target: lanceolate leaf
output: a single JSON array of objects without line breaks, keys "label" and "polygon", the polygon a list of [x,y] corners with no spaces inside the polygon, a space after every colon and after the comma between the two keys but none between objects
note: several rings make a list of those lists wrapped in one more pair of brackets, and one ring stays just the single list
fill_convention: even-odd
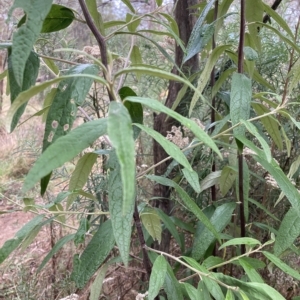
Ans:
[{"label": "lanceolate leaf", "polygon": [[163,105],[163,104],[156,100],[152,99],[137,97],[128,97],[124,100],[140,103],[151,108],[153,110],[165,113],[180,122],[185,126],[191,130],[198,139],[209,147],[218,154],[221,159],[223,157],[222,156],[218,148],[214,142],[209,136],[209,135],[200,128],[194,121],[184,117]]},{"label": "lanceolate leaf", "polygon": [[[93,153],[86,153],[81,157],[77,163],[74,171],[73,172],[69,182],[69,191],[73,191],[78,189],[78,190],[83,188],[86,182],[94,164],[95,163],[98,156],[97,154]],[[67,209],[68,209],[76,197],[76,195],[71,195],[68,197],[67,204]]]},{"label": "lanceolate leaf", "polygon": [[148,300],[152,300],[158,295],[159,291],[163,285],[165,278],[167,270],[167,262],[164,257],[163,255],[159,255],[156,259],[153,265],[150,278],[148,296]]},{"label": "lanceolate leaf", "polygon": [[[283,150],[283,144],[281,136],[279,126],[280,128],[280,125],[276,119],[272,116],[270,115],[260,119],[260,121],[263,125],[274,142],[277,146],[279,150]],[[257,115],[262,116],[262,115],[270,112],[270,110],[264,105],[260,103],[252,102],[251,105],[257,114]]]},{"label": "lanceolate leaf", "polygon": [[261,245],[260,241],[256,240],[257,239],[246,237],[242,237],[244,238],[235,238],[228,241],[222,244],[223,245],[219,247],[219,251],[220,250],[226,247],[233,245],[240,245],[242,244],[254,246],[257,245]]},{"label": "lanceolate leaf", "polygon": [[222,170],[220,181],[220,189],[223,196],[224,197],[232,186],[235,181],[237,173],[236,170],[229,166],[225,166]]},{"label": "lanceolate leaf", "polygon": [[244,282],[240,280],[225,275],[221,273],[214,273],[213,276],[222,282],[230,286],[237,287],[238,287],[252,300],[275,300],[273,299],[280,300],[284,300],[284,297],[274,289],[268,285],[263,283],[249,282]]},{"label": "lanceolate leaf", "polygon": [[201,191],[203,191],[211,187],[220,182],[221,172],[223,171],[216,171],[207,175],[200,183]]},{"label": "lanceolate leaf", "polygon": [[71,276],[71,280],[75,281],[76,286],[81,289],[82,289],[89,280],[105,260],[115,244],[114,236],[112,230],[111,221],[107,220],[105,223],[101,224],[97,231],[83,252],[80,257],[77,255],[74,256],[73,269]]},{"label": "lanceolate leaf", "polygon": [[109,204],[109,208],[110,216],[112,223],[113,233],[123,261],[126,267],[128,265],[131,236],[132,219],[133,215],[134,207],[134,202],[132,202],[131,206],[126,214],[124,215],[122,210],[123,208],[123,193],[122,180],[120,170],[120,166],[117,159],[115,152],[111,152],[107,166],[110,170],[109,174],[108,187],[109,195],[108,193]]},{"label": "lanceolate leaf", "polygon": [[0,250],[0,265],[22,242],[35,228],[37,226],[43,221],[44,217],[44,215],[39,215],[27,223],[15,234],[14,238],[6,241]]},{"label": "lanceolate leaf", "polygon": [[101,13],[98,11],[97,4],[97,0],[86,0],[86,4],[95,24],[97,28],[104,37],[105,35],[105,31],[104,24]]},{"label": "lanceolate leaf", "polygon": [[177,279],[174,274],[172,269],[168,262],[167,263],[167,270],[164,283],[164,289],[167,295],[167,299],[178,300],[182,300],[184,299],[181,291],[181,287]]},{"label": "lanceolate leaf", "polygon": [[[196,54],[200,52],[201,50],[207,43],[212,36],[214,32],[214,26],[204,24],[205,19],[208,13],[214,4],[216,0],[211,0],[206,6],[199,17],[193,29],[189,39],[186,51],[186,55],[183,61],[183,63],[188,60]],[[205,42],[202,41],[204,38]],[[207,36],[207,38],[204,37]]]},{"label": "lanceolate leaf", "polygon": [[157,183],[175,188],[181,199],[186,207],[208,228],[208,232],[211,232],[213,237],[217,238],[219,241],[219,233],[216,228],[212,224],[198,206],[188,195],[180,186],[173,181],[167,178],[162,177],[153,175],[148,175],[146,177],[157,182]]},{"label": "lanceolate leaf", "polygon": [[182,171],[184,175],[184,176],[188,182],[192,187],[196,193],[200,193],[201,191],[199,180],[199,178],[198,173],[193,170],[188,170],[190,169],[183,168]]},{"label": "lanceolate leaf", "polygon": [[102,287],[103,282],[105,278],[106,273],[109,266],[106,262],[100,269],[92,285],[91,286],[90,292],[90,296],[89,300],[97,300],[100,298]]},{"label": "lanceolate leaf", "polygon": [[210,78],[211,73],[217,61],[221,54],[231,47],[231,45],[220,45],[213,50],[208,59],[208,60],[205,65],[204,69],[201,74],[198,80],[197,87],[197,93],[195,92],[191,101],[191,102],[189,110],[189,114],[190,116],[199,98],[199,94],[203,94],[202,93],[207,83]]},{"label": "lanceolate leaf", "polygon": [[42,269],[53,256],[54,255],[68,242],[73,240],[75,236],[75,234],[70,234],[65,236],[58,241],[47,255],[43,260],[39,267],[37,271],[37,274]]},{"label": "lanceolate leaf", "polygon": [[20,87],[23,86],[24,71],[25,69],[26,63],[34,44],[38,36],[42,29],[43,22],[51,8],[52,0],[42,0],[44,1],[35,0],[31,1],[15,0],[14,3],[9,12],[9,18],[14,10],[14,9],[19,8],[23,9],[27,16],[26,19],[26,23],[21,26],[13,35],[12,60],[12,67],[13,71],[16,81]]},{"label": "lanceolate leaf", "polygon": [[178,146],[166,139],[166,138],[156,131],[148,127],[144,126],[140,124],[133,124],[144,131],[153,138],[163,147],[166,152],[167,153],[179,163],[185,167],[189,171],[193,171],[191,166],[188,161],[186,157],[183,153]]},{"label": "lanceolate leaf", "polygon": [[281,254],[293,244],[299,235],[300,233],[300,219],[299,212],[295,210],[291,207],[288,212],[286,214],[281,222],[275,242],[274,247],[274,253],[277,257]]},{"label": "lanceolate leaf", "polygon": [[[211,223],[217,231],[219,233],[223,231],[226,226],[227,226],[231,219],[234,208],[235,210],[236,204],[234,203],[227,203],[217,207],[210,220]],[[216,239],[212,232],[207,229],[209,228],[204,228],[200,235],[198,237],[199,241],[203,241],[197,244],[198,245],[197,247],[193,247],[193,251],[192,254],[194,259],[198,260],[202,258],[208,248],[211,244]]]},{"label": "lanceolate leaf", "polygon": [[123,199],[122,210],[123,216],[131,212],[132,206],[135,200],[135,145],[133,137],[132,121],[127,109],[123,104],[114,101],[111,102],[109,107],[108,122],[108,134],[112,144],[116,151],[117,156],[120,164],[120,168],[122,181]]},{"label": "lanceolate leaf", "polygon": [[[53,100],[47,116],[43,145],[43,151],[59,137],[67,134],[71,129],[77,113],[77,106],[82,105],[94,79],[83,77],[75,77],[61,81]],[[68,71],[66,75],[83,74],[96,75],[99,71],[95,65],[86,64],[73,67]]]},{"label": "lanceolate leaf", "polygon": [[[24,67],[24,78],[23,83],[21,87],[16,80],[13,69],[12,55],[10,54],[8,58],[8,71],[9,81],[11,96],[11,103],[13,103],[21,92],[25,91],[35,84],[38,75],[40,63],[39,64],[39,59],[36,53],[31,51],[27,60]],[[12,120],[10,131],[13,131],[17,125],[26,107],[26,103],[24,103],[15,113]]]},{"label": "lanceolate leaf", "polygon": [[106,134],[107,120],[105,119],[99,119],[85,123],[73,130],[67,135],[59,138],[43,152],[30,171],[26,178],[24,183],[23,190],[25,192],[32,188],[36,182],[51,172],[52,170],[61,166],[66,162],[70,160],[80,153],[83,150],[88,147],[99,137]]},{"label": "lanceolate leaf", "polygon": [[161,241],[162,228],[161,225],[160,218],[157,212],[154,208],[149,207],[145,207],[143,211],[141,212],[140,216],[142,223],[146,229],[153,239],[158,241],[159,244]]},{"label": "lanceolate leaf", "polygon": [[[251,80],[243,74],[238,73],[234,73],[233,76],[231,85],[230,104],[230,114],[233,126],[240,122],[240,120],[247,120],[250,115],[250,107],[252,91],[251,86]],[[245,131],[245,127],[241,125],[233,130],[234,134],[244,135]]]},{"label": "lanceolate leaf", "polygon": [[199,300],[199,296],[200,296],[198,293],[197,289],[190,284],[188,283],[183,283],[184,287],[185,287],[186,291],[188,294],[190,299],[193,300]]},{"label": "lanceolate leaf", "polygon": [[300,276],[299,272],[293,269],[285,263],[282,261],[276,256],[266,251],[262,251],[263,254],[272,262],[279,268],[287,274],[291,276],[297,280],[300,280]]}]

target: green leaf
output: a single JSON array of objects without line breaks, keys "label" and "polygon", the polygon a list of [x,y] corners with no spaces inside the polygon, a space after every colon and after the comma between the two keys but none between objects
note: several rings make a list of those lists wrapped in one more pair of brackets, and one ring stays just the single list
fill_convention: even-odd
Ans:
[{"label": "green leaf", "polygon": [[200,193],[201,191],[199,180],[199,178],[198,173],[193,170],[188,170],[190,169],[183,168],[182,171],[184,175],[184,176],[188,182],[194,190],[196,193]]},{"label": "green leaf", "polygon": [[[209,221],[213,224],[212,225],[218,233],[218,234],[223,231],[230,221],[232,217],[232,214],[237,204],[233,203],[226,203],[216,208],[216,209]],[[208,230],[208,227],[205,227],[198,237],[198,241],[200,241],[193,247],[192,254],[193,258],[197,260],[201,259],[205,253],[208,248],[216,239],[212,232]]]},{"label": "green leaf", "polygon": [[258,34],[258,29],[257,24],[253,23],[254,22],[263,20],[264,9],[263,5],[262,0],[251,0],[250,2],[248,1],[245,2],[245,16],[249,33],[254,44],[259,51],[261,50],[260,36]]},{"label": "green leaf", "polygon": [[10,9],[8,15],[9,19],[16,8],[21,8],[26,14],[26,23],[21,26],[18,31],[13,34],[12,58],[12,67],[16,82],[20,87],[23,86],[23,79],[25,75],[24,72],[27,60],[30,55],[32,49],[35,42],[37,38],[42,29],[43,22],[51,8],[52,2],[54,0],[35,1],[31,1],[15,0],[13,5]]},{"label": "green leaf", "polygon": [[121,0],[129,9],[132,13],[135,13],[135,10],[130,1],[131,0]]},{"label": "green leaf", "polygon": [[263,280],[257,271],[255,270],[251,264],[242,258],[239,258],[239,262],[240,264],[243,268],[245,270],[246,274],[251,282],[265,283],[264,282]]},{"label": "green leaf", "polygon": [[[93,82],[93,78],[79,77],[75,77],[66,79],[60,82],[47,116],[43,145],[43,151],[59,137],[67,134],[71,129],[77,113],[77,106],[82,105],[89,90]],[[83,65],[75,66],[68,70],[66,75],[83,74],[96,75],[99,71],[97,66],[89,64],[85,64]]]},{"label": "green leaf", "polygon": [[255,152],[257,154],[252,156],[256,161],[262,165],[262,167],[266,169],[272,176],[276,181],[282,191],[286,196],[299,216],[300,216],[300,195],[298,191],[288,178],[274,159],[273,158],[270,164],[266,159],[265,153],[254,145],[252,142],[243,137],[239,136],[235,138],[237,138],[246,146]]},{"label": "green leaf", "polygon": [[219,183],[222,171],[216,171],[207,175],[200,183],[201,191],[203,191]]},{"label": "green leaf", "polygon": [[247,129],[260,143],[265,153],[267,161],[270,162],[271,162],[272,156],[271,151],[269,146],[265,140],[259,133],[256,127],[250,122],[245,120],[241,120],[241,123],[244,124]]},{"label": "green leaf", "polygon": [[183,244],[175,225],[169,216],[164,213],[161,209],[157,208],[155,208],[159,216],[159,217],[169,231],[175,239],[180,247],[181,251],[183,251],[184,244]]},{"label": "green leaf", "polygon": [[[232,78],[230,98],[230,114],[233,126],[240,122],[240,120],[247,120],[250,116],[250,107],[252,92],[251,84],[251,80],[243,74],[238,73],[234,73]],[[245,132],[245,126],[239,126],[233,129],[234,135],[238,134],[243,136]]]},{"label": "green leaf", "polygon": [[221,73],[221,75],[217,81],[215,83],[212,89],[212,97],[216,96],[218,92],[223,84],[234,71],[236,71],[236,68],[230,68],[225,71]]},{"label": "green leaf", "polygon": [[135,32],[141,21],[141,20],[139,17],[137,20],[137,17],[132,15],[133,14],[127,13],[126,15],[126,19],[127,27],[130,33],[131,32]]},{"label": "green leaf", "polygon": [[267,14],[279,24],[281,29],[283,29],[289,34],[292,39],[294,39],[294,36],[292,31],[289,26],[285,21],[276,11],[277,10],[272,9],[268,4],[264,3],[262,3],[264,10]]},{"label": "green leaf", "polygon": [[[72,191],[82,189],[87,181],[88,178],[93,166],[97,159],[98,155],[94,153],[86,153],[81,157],[77,163],[74,171],[73,172],[69,182],[69,191]],[[71,205],[76,197],[76,195],[70,195],[68,198],[66,208],[67,210]]]},{"label": "green leaf", "polygon": [[183,63],[185,62],[201,51],[205,46],[208,42],[212,36],[214,32],[214,26],[204,24],[207,15],[214,4],[216,2],[213,0],[211,0],[204,8],[195,24],[195,25],[191,33],[187,46],[186,51],[186,55],[184,58]]},{"label": "green leaf", "polygon": [[71,276],[71,280],[75,282],[76,286],[81,290],[105,260],[114,246],[115,244],[114,236],[112,230],[111,221],[107,220],[106,222],[100,225],[100,226],[83,252],[80,257],[77,255],[74,256],[73,269]]},{"label": "green leaf", "polygon": [[199,295],[199,299],[197,300],[210,300],[212,299],[206,286],[203,281],[199,281],[197,289],[199,294],[197,295]]},{"label": "green leaf", "polygon": [[160,218],[157,212],[154,208],[149,207],[145,207],[141,213],[140,216],[142,223],[146,229],[153,239],[153,240],[157,240],[160,245],[162,233],[162,229],[160,221]]},{"label": "green leaf", "polygon": [[209,231],[207,231],[212,233],[213,237],[216,237],[219,241],[219,233],[209,220],[197,205],[180,186],[173,181],[167,178],[162,177],[153,175],[147,175],[146,177],[150,179],[151,180],[158,182],[157,183],[175,188],[176,192],[179,194],[180,198],[188,209],[206,226]]},{"label": "green leaf", "polygon": [[[281,136],[279,126],[280,128],[280,125],[276,119],[273,116],[269,115],[268,116],[262,117],[260,120],[263,125],[274,142],[277,146],[279,150],[283,150],[283,144]],[[253,108],[258,116],[261,116],[270,112],[270,110],[263,105],[264,104],[252,102],[251,104]]]},{"label": "green leaf", "polygon": [[150,300],[154,300],[157,295],[162,287],[165,280],[167,269],[167,262],[164,257],[163,255],[159,255],[156,259],[153,265],[150,278],[149,284],[148,299]]},{"label": "green leaf", "polygon": [[221,273],[213,273],[214,277],[226,284],[233,287],[239,287],[241,291],[242,291],[252,300],[275,300],[273,299],[280,300],[284,300],[284,298],[281,294],[271,287],[269,285],[262,283],[251,282],[247,282],[247,283],[229,276],[227,276]]},{"label": "green leaf", "polygon": [[288,211],[281,222],[275,242],[274,247],[274,253],[277,257],[281,254],[292,245],[299,235],[300,233],[300,219],[299,212],[292,208],[288,210]]},{"label": "green leaf", "polygon": [[101,13],[98,11],[97,4],[97,0],[86,0],[86,4],[96,26],[100,33],[104,36],[105,36],[105,31],[104,24]]},{"label": "green leaf", "polygon": [[221,54],[222,54],[228,49],[232,46],[230,45],[220,45],[214,49],[210,55],[200,76],[198,80],[197,87],[197,93],[194,93],[194,94],[191,101],[189,110],[189,114],[190,116],[199,98],[199,96],[203,91],[206,86],[208,81],[210,78],[211,73],[215,65]]},{"label": "green leaf", "polygon": [[68,242],[73,240],[75,236],[75,234],[70,234],[65,236],[58,241],[47,255],[43,260],[39,267],[37,271],[37,273],[41,271],[41,270],[54,255]]},{"label": "green leaf", "polygon": [[66,28],[72,23],[75,18],[74,12],[70,9],[64,6],[56,4],[52,4],[51,8],[49,12],[44,20],[42,28],[41,33],[48,33],[52,32],[59,31]]},{"label": "green leaf", "polygon": [[220,179],[220,189],[223,196],[224,198],[232,186],[236,179],[237,173],[235,169],[229,166],[225,166],[222,170],[221,176]]},{"label": "green leaf", "polygon": [[0,264],[12,253],[33,230],[43,221],[44,217],[44,215],[39,215],[27,223],[15,234],[14,238],[6,241],[0,250]]},{"label": "green leaf", "polygon": [[123,206],[122,210],[123,216],[129,213],[135,200],[135,145],[133,137],[132,121],[127,109],[123,104],[114,101],[110,103],[108,117],[108,134],[112,144],[116,151],[117,156],[120,164],[120,168],[123,188]]},{"label": "green leaf", "polygon": [[47,88],[63,80],[74,78],[78,78],[83,77],[89,78],[99,82],[106,85],[106,81],[100,77],[86,74],[76,74],[72,75],[59,77],[36,86],[34,86],[23,92],[17,97],[11,106],[7,114],[6,128],[7,127],[9,128],[11,121],[16,111],[25,103],[31,98],[43,91]]},{"label": "green leaf", "polygon": [[85,241],[85,236],[89,229],[90,229],[90,225],[88,219],[86,218],[82,218],[81,220],[80,218],[80,223],[79,228],[78,228],[74,238],[74,244],[75,244],[77,248],[77,246]]},{"label": "green leaf", "polygon": [[168,155],[169,155],[191,172],[193,171],[191,166],[188,161],[186,157],[183,153],[178,146],[166,139],[166,138],[156,131],[148,127],[144,126],[140,124],[133,124],[136,126],[141,129],[149,135],[159,143],[164,149]]},{"label": "green leaf", "polygon": [[156,0],[156,3],[158,7],[162,5],[163,1],[164,0]]},{"label": "green leaf", "polygon": [[254,61],[258,59],[258,55],[256,51],[252,48],[248,46],[245,46],[243,49],[244,55],[246,60],[250,61]]},{"label": "green leaf", "polygon": [[[140,64],[144,63],[143,62],[141,54],[138,46],[134,45],[130,54],[131,65]],[[136,74],[138,80],[140,80],[141,76],[141,74],[139,73]]]},{"label": "green leaf", "polygon": [[274,215],[263,205],[257,201],[253,199],[249,198],[248,197],[248,201],[252,203],[262,210],[265,212],[263,213],[265,213],[275,220],[275,221],[280,222],[280,220]]},{"label": "green leaf", "polygon": [[181,287],[177,279],[174,274],[172,269],[168,262],[167,263],[167,270],[164,283],[164,289],[167,295],[167,299],[178,300],[182,300],[184,299],[182,294]]},{"label": "green leaf", "polygon": [[120,168],[115,152],[111,152],[107,166],[110,170],[108,180],[108,190],[109,208],[110,216],[112,223],[113,233],[123,261],[126,267],[128,264],[131,238],[131,234],[132,220],[134,208],[134,202],[132,202],[131,206],[128,211],[124,216],[123,211],[123,189]]},{"label": "green leaf", "polygon": [[[144,124],[143,123],[143,109],[141,104],[139,103],[134,103],[129,101],[125,101],[124,105],[127,109],[131,117],[132,123]],[[130,87],[124,86],[119,91],[120,98],[123,100],[127,97],[130,96],[136,96],[136,94]],[[138,139],[137,138],[141,130],[137,127],[135,125],[133,128],[134,135],[134,139]]]},{"label": "green leaf", "polygon": [[272,262],[279,268],[287,274],[291,276],[297,280],[300,280],[300,276],[299,272],[293,269],[288,265],[286,264],[282,261],[276,256],[266,251],[262,251],[263,254]]},{"label": "green leaf", "polygon": [[190,284],[188,283],[183,282],[183,284],[190,299],[193,300],[199,300],[199,296],[201,295],[198,294],[198,290]]},{"label": "green leaf", "polygon": [[235,300],[235,297],[233,292],[229,289],[227,291],[225,300]]},{"label": "green leaf", "polygon": [[96,139],[106,133],[107,119],[98,119],[83,124],[71,131],[68,135],[61,137],[54,143],[47,148],[37,160],[32,168],[29,172],[25,180],[23,187],[23,191],[25,192],[32,188],[36,182],[51,172],[52,170],[61,166],[66,162],[73,158],[86,148],[90,146]]},{"label": "green leaf", "polygon": [[[36,80],[38,75],[40,65],[38,56],[35,52],[31,51],[27,60],[24,67],[24,78],[21,88],[19,85],[15,77],[13,69],[13,64],[11,51],[9,51],[8,64],[8,69],[9,83],[11,95],[11,104],[15,101],[21,92],[28,90],[31,86],[35,85]],[[24,103],[14,114],[12,119],[10,131],[13,131],[17,125],[21,117],[24,112],[26,107],[26,103]]]},{"label": "green leaf", "polygon": [[107,264],[102,265],[94,281],[91,286],[90,291],[90,295],[89,300],[98,300],[100,297],[103,282],[105,278],[107,270],[109,266],[109,264],[105,263]]},{"label": "green leaf", "polygon": [[288,74],[288,77],[292,79],[289,80],[288,91],[288,96],[296,87],[297,89],[300,79],[300,60],[297,60],[293,65],[291,69]]},{"label": "green leaf", "polygon": [[180,122],[185,126],[191,130],[199,140],[205,144],[219,155],[219,156],[222,160],[222,156],[218,148],[214,142],[205,131],[202,130],[194,121],[184,117],[168,108],[158,101],[157,100],[139,97],[128,97],[124,100],[126,101],[130,101],[140,103],[144,105],[149,107],[154,110],[165,113]]}]

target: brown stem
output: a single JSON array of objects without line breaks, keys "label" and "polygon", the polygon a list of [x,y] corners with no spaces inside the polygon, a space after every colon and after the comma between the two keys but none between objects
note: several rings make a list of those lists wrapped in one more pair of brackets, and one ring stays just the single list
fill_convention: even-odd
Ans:
[{"label": "brown stem", "polygon": [[[108,65],[107,50],[106,43],[104,38],[99,31],[95,25],[84,0],[78,0],[80,5],[87,24],[97,41],[100,50],[101,56],[101,61],[102,63],[105,67],[107,70]],[[111,101],[114,100],[112,93],[108,90],[109,97]]]},{"label": "brown stem", "polygon": [[134,214],[133,216],[135,224],[137,231],[138,238],[141,246],[142,247],[143,259],[144,268],[145,268],[147,274],[148,280],[150,279],[151,271],[151,263],[146,249],[146,245],[142,229],[142,225],[138,211],[136,202],[135,204],[134,210]]},{"label": "brown stem", "polygon": [[[273,10],[276,10],[282,1],[283,0],[275,0],[271,7]],[[267,14],[266,14],[263,19],[263,23],[265,23],[270,22],[271,19],[269,15]]]}]

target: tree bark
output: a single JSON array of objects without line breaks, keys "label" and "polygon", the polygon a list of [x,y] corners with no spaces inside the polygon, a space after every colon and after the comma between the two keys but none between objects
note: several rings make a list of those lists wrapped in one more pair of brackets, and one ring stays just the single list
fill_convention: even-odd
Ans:
[{"label": "tree bark", "polygon": [[[190,36],[196,20],[194,13],[195,12],[188,8],[199,3],[199,0],[174,0],[175,7],[174,16],[179,28],[179,35],[184,44],[187,45]],[[157,200],[156,206],[160,208],[165,213],[169,215],[173,207],[173,203],[170,199],[170,189],[167,187],[162,185],[156,184],[153,193]],[[168,118],[165,114],[161,113],[154,117],[154,129],[165,137],[168,131],[170,131],[172,126],[177,124],[173,118]],[[182,86],[179,82],[170,81],[168,89],[168,96],[165,105],[169,108],[171,108]],[[199,60],[198,55],[196,55],[185,63],[182,68],[183,72],[189,75],[194,73],[199,70]],[[162,147],[154,140],[153,148],[154,164],[156,164],[164,159],[168,156]],[[169,231],[165,230],[162,237],[162,242],[159,248],[161,251],[168,252],[170,245],[170,235]],[[180,67],[182,63],[184,54],[181,48],[177,44],[175,47],[175,64]],[[161,164],[155,168],[155,174],[159,176],[163,175],[165,173],[169,163],[169,161]],[[174,67],[172,73],[178,75],[178,70]],[[180,105],[177,109],[180,110]]]}]

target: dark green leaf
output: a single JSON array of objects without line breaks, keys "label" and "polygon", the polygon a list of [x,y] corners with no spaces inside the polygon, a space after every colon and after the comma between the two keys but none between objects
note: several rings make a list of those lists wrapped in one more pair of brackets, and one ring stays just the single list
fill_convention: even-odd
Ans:
[{"label": "dark green leaf", "polygon": [[81,289],[82,289],[89,280],[94,274],[104,261],[107,257],[115,244],[114,236],[112,230],[111,221],[109,220],[102,224],[101,224],[97,231],[83,252],[80,257],[77,255],[74,256],[73,271],[71,275],[71,280],[75,281],[76,286]]}]

